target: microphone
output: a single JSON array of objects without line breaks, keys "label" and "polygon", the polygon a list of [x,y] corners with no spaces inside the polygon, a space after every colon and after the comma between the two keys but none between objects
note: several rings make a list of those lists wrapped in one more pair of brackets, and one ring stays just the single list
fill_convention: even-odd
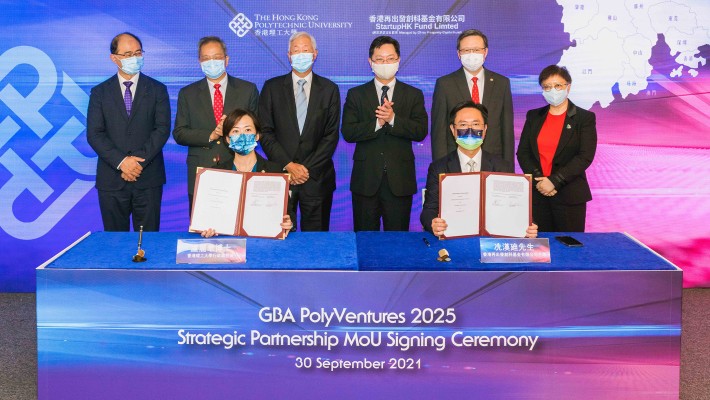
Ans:
[{"label": "microphone", "polygon": [[142,248],[142,242],[143,226],[140,226],[139,236],[138,241],[138,249],[136,255],[133,256],[132,261],[135,262],[143,262],[147,260],[148,259],[143,256],[145,256],[145,252]]},{"label": "microphone", "polygon": [[439,257],[437,259],[438,261],[443,262],[449,262],[452,260],[451,259],[447,250],[445,249],[441,249],[438,253]]}]

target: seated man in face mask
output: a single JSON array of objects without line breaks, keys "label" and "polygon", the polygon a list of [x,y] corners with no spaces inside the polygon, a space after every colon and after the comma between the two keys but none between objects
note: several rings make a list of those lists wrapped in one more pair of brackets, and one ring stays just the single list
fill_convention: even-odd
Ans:
[{"label": "seated man in face mask", "polygon": [[[443,235],[447,227],[446,221],[439,217],[439,175],[447,173],[476,172],[495,172],[514,173],[514,167],[512,163],[496,155],[481,149],[486,134],[488,113],[485,106],[469,101],[465,101],[455,106],[450,113],[449,120],[449,128],[457,145],[457,149],[445,156],[431,163],[428,170],[425,200],[420,218],[423,228],[437,236]],[[531,224],[526,231],[526,237],[533,238],[537,236],[537,225]]]}]

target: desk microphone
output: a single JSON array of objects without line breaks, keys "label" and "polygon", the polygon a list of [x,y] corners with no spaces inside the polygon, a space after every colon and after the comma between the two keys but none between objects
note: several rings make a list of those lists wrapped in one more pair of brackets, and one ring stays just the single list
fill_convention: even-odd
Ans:
[{"label": "desk microphone", "polygon": [[447,250],[445,249],[441,249],[438,253],[439,257],[437,259],[438,261],[443,262],[449,262],[452,260],[451,259]]},{"label": "desk microphone", "polygon": [[132,261],[135,262],[143,262],[147,260],[148,259],[144,257],[145,253],[145,252],[142,248],[142,242],[143,226],[140,226],[138,242],[137,251],[136,255],[133,256]]}]

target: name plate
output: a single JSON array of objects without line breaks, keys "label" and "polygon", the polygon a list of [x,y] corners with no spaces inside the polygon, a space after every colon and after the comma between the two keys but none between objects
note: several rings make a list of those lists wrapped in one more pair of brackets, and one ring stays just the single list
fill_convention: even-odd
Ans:
[{"label": "name plate", "polygon": [[246,262],[246,239],[242,238],[210,238],[208,239],[178,239],[177,244],[176,262],[179,264],[237,264]]},{"label": "name plate", "polygon": [[480,243],[481,263],[550,263],[551,259],[549,242],[548,238],[525,239],[497,238],[481,238]]}]

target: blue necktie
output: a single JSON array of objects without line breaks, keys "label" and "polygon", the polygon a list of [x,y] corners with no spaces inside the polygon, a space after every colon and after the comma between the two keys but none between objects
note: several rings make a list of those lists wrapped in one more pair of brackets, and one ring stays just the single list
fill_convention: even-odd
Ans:
[{"label": "blue necktie", "polygon": [[130,117],[132,106],[132,94],[130,88],[133,83],[134,82],[128,81],[122,83],[126,86],[126,88],[124,94],[124,103],[126,108],[127,114]]},{"label": "blue necktie", "polygon": [[298,92],[296,98],[296,105],[297,117],[299,129],[299,133],[302,134],[307,112],[307,105],[308,107],[304,86],[307,81],[305,79],[301,79],[297,81],[298,87]]}]

